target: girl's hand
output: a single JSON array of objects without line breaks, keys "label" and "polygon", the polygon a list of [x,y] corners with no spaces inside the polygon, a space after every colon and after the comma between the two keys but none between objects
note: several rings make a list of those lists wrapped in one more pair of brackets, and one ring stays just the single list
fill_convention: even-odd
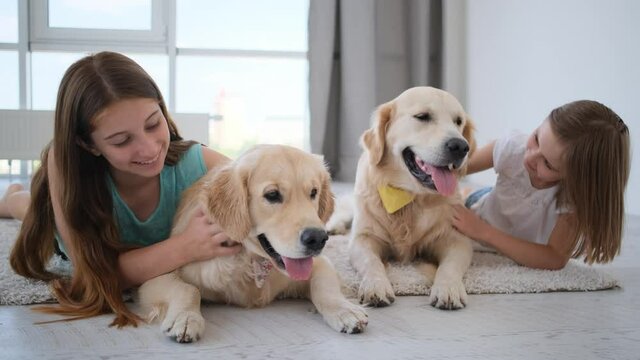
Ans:
[{"label": "girl's hand", "polygon": [[230,239],[222,230],[218,225],[210,220],[200,208],[190,221],[183,233],[179,235],[185,243],[185,249],[189,258],[193,261],[199,261],[221,256],[230,256],[238,253],[242,248],[241,244]]},{"label": "girl's hand", "polygon": [[490,226],[472,211],[461,205],[454,205],[453,227],[461,233],[473,239],[481,242],[487,245],[486,240],[490,237],[486,235],[490,229]]}]

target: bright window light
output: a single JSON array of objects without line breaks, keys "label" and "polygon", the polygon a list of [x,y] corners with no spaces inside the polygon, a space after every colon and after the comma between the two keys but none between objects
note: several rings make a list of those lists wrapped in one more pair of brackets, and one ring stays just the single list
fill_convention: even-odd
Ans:
[{"label": "bright window light", "polygon": [[49,0],[49,6],[48,10],[49,18],[49,26],[57,28],[107,29],[126,30],[151,30],[151,0],[118,0],[98,1],[76,0]]},{"label": "bright window light", "polygon": [[18,109],[19,105],[19,90],[18,67],[18,55],[17,51],[0,51],[0,77],[2,79],[2,86],[0,86],[0,108],[5,109]]},{"label": "bright window light", "polygon": [[178,0],[176,14],[177,46],[183,48],[204,48],[254,50],[307,51],[308,0]]},{"label": "bright window light", "polygon": [[17,0],[2,0],[0,3],[0,43],[18,43],[18,15]]},{"label": "bright window light", "polygon": [[307,121],[307,59],[282,59],[179,56],[177,66],[177,112],[199,112],[210,113],[213,118],[210,137],[210,146],[230,156],[235,156],[250,146],[257,143],[275,143],[286,144],[300,148],[305,148],[305,137]]}]

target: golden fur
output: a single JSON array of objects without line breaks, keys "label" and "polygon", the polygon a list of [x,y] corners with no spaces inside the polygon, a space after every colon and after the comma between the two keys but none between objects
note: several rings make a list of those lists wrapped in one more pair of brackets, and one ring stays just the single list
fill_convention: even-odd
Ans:
[{"label": "golden fur", "polygon": [[[433,281],[429,301],[438,308],[457,309],[465,306],[467,294],[461,279],[471,262],[472,250],[470,240],[453,229],[451,225],[453,210],[451,205],[461,203],[461,196],[449,186],[450,196],[444,196],[434,189],[426,186],[413,176],[403,158],[403,151],[408,148],[423,161],[441,166],[455,163],[456,167],[451,171],[455,180],[466,172],[466,160],[475,147],[472,122],[459,103],[453,96],[441,90],[428,87],[417,87],[405,91],[395,99],[378,107],[374,114],[373,126],[362,135],[361,143],[365,150],[358,163],[355,188],[355,210],[349,251],[351,263],[362,277],[358,295],[362,303],[378,306],[385,306],[394,302],[394,293],[386,274],[384,262],[391,259],[405,263],[420,259],[436,264],[437,268],[423,264],[418,266]],[[389,186],[407,191],[415,196],[414,201],[390,215],[383,206],[377,186]],[[457,144],[466,146],[455,160],[449,161],[448,145],[452,138]]]},{"label": "golden fur", "polygon": [[[189,264],[173,272],[148,281],[139,290],[140,303],[147,309],[150,318],[158,317],[163,318],[162,328],[166,334],[180,342],[190,342],[198,339],[204,330],[204,320],[200,312],[200,297],[216,302],[248,307],[264,306],[279,296],[310,298],[329,325],[338,331],[352,333],[362,332],[367,324],[367,315],[361,307],[348,301],[341,292],[339,280],[331,263],[322,256],[315,256],[308,281],[293,281],[290,271],[278,267],[278,261],[269,255],[258,239],[262,234],[282,257],[297,259],[318,255],[326,240],[324,224],[333,211],[334,201],[330,186],[330,177],[321,158],[287,146],[263,145],[254,148],[223,168],[211,171],[185,192],[175,219],[173,233],[180,234],[194,214],[201,209],[213,220],[217,221],[230,238],[238,240],[244,248],[239,254]],[[307,229],[312,229],[322,237],[312,250],[306,246],[303,233]],[[261,284],[254,265],[269,261],[273,267]],[[282,201],[268,201],[273,199],[274,190],[280,193]]]}]

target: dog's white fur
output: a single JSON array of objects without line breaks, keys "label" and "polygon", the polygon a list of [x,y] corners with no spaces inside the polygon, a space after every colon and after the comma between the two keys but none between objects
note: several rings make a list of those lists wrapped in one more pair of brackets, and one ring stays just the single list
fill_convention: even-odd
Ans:
[{"label": "dog's white fur", "polygon": [[[309,253],[301,243],[301,233],[307,228],[322,229],[333,210],[334,202],[330,186],[330,177],[321,158],[287,146],[262,145],[254,148],[221,169],[214,169],[185,192],[175,219],[172,234],[182,233],[194,213],[202,208],[212,220],[216,220],[228,235],[242,243],[243,249],[239,254],[189,264],[173,272],[147,281],[139,289],[139,300],[149,319],[162,318],[162,328],[166,335],[180,342],[196,341],[203,334],[205,321],[200,312],[200,297],[216,302],[232,304],[245,307],[258,307],[266,305],[278,297],[308,297],[331,327],[341,332],[356,333],[363,331],[367,324],[367,316],[362,307],[347,300],[341,292],[339,279],[331,263],[322,256],[315,256],[309,281],[293,281],[265,251],[256,238],[263,233],[279,255],[295,258],[308,257]],[[262,286],[257,286],[254,262],[268,259],[274,267],[268,274]],[[274,203],[267,200],[265,193],[278,190],[283,201]]]},{"label": "dog's white fur", "polygon": [[[462,279],[472,259],[472,249],[470,240],[452,228],[451,223],[453,211],[452,205],[461,203],[461,198],[457,190],[453,196],[444,196],[422,184],[409,171],[401,153],[409,146],[420,159],[433,164],[441,164],[446,155],[443,150],[448,139],[459,139],[465,141],[471,153],[475,147],[472,122],[456,99],[448,93],[438,89],[427,87],[417,87],[405,91],[395,99],[378,107],[373,116],[373,126],[363,134],[361,141],[364,151],[358,164],[355,186],[355,211],[349,250],[351,263],[362,277],[358,295],[362,303],[378,306],[386,306],[394,301],[394,292],[386,274],[384,262],[392,259],[405,263],[421,259],[437,265],[437,271],[433,265],[423,263],[417,267],[431,280],[430,303],[438,308],[457,309],[466,306],[467,296]],[[388,185],[416,195],[412,203],[389,215],[383,206],[377,189],[379,185]],[[467,155],[453,172],[457,178],[465,173]],[[345,226],[333,219],[330,230],[339,231]],[[422,114],[429,114],[427,121],[416,118]],[[336,216],[342,219],[347,217],[343,210]]]}]

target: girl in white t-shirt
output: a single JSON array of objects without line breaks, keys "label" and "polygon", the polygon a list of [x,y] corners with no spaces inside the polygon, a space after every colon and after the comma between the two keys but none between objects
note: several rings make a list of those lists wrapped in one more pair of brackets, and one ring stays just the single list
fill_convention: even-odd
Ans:
[{"label": "girl in white t-shirt", "polygon": [[498,175],[495,187],[478,191],[468,196],[466,207],[457,205],[453,225],[458,231],[502,253],[522,265],[542,269],[562,269],[570,258],[584,256],[587,264],[610,262],[620,250],[624,218],[624,193],[629,173],[629,130],[619,116],[606,106],[594,101],[584,100],[566,104],[553,110],[538,128],[529,136],[515,134],[493,142],[475,152],[469,161],[468,173],[474,173],[493,167]]}]

